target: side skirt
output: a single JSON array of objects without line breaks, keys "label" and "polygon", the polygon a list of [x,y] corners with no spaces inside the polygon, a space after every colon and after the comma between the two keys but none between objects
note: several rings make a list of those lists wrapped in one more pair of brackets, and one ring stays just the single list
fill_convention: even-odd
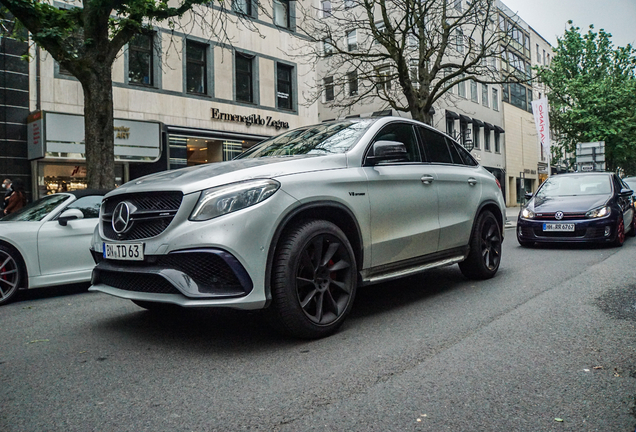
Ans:
[{"label": "side skirt", "polygon": [[458,263],[466,259],[470,248],[466,246],[411,259],[367,269],[360,272],[362,286],[384,282],[416,274],[434,268]]}]

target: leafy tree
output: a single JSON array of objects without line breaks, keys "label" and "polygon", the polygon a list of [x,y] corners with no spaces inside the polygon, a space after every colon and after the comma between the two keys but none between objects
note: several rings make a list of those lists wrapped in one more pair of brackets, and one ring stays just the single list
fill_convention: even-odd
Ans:
[{"label": "leafy tree", "polygon": [[114,184],[114,148],[112,82],[112,65],[121,49],[136,35],[149,31],[154,23],[167,20],[171,26],[195,5],[208,3],[208,0],[87,0],[69,4],[71,8],[56,8],[52,4],[39,0],[2,0],[2,4],[31,34],[32,40],[51,54],[56,61],[78,79],[82,86],[84,95],[84,105],[85,137],[88,184],[89,188],[112,188]]},{"label": "leafy tree", "polygon": [[503,75],[497,66],[507,45],[513,42],[513,28],[499,20],[499,12],[493,0],[476,0],[469,2],[454,0],[345,0],[341,2],[322,2],[322,10],[304,14],[306,19],[301,28],[315,44],[314,57],[319,66],[319,77],[333,77],[333,84],[322,84],[314,96],[319,99],[329,85],[329,106],[346,112],[354,105],[380,100],[395,110],[410,113],[413,118],[431,124],[433,104],[458,84],[472,80],[483,83],[519,82],[530,79],[527,73]]},{"label": "leafy tree", "polygon": [[630,45],[615,48],[611,41],[611,35],[602,29],[597,34],[591,25],[585,35],[569,21],[570,27],[558,41],[551,64],[538,69],[538,78],[549,87],[550,121],[555,138],[552,151],[554,160],[563,160],[572,166],[577,143],[605,141],[606,167],[609,171],[621,168],[630,173],[636,174],[636,50]]}]

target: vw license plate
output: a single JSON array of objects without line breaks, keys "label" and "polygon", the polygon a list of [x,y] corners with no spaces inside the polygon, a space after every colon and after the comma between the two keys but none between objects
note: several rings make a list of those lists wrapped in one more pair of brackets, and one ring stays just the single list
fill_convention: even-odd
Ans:
[{"label": "vw license plate", "polygon": [[562,232],[571,232],[575,231],[575,224],[573,223],[544,223],[543,226],[543,231]]},{"label": "vw license plate", "polygon": [[143,243],[133,243],[129,244],[117,243],[103,243],[103,255],[105,259],[124,260],[144,261]]}]

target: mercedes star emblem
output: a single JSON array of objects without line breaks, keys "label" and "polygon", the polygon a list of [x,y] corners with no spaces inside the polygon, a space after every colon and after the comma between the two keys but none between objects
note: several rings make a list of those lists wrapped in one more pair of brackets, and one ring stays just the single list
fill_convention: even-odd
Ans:
[{"label": "mercedes star emblem", "polygon": [[127,202],[120,202],[116,207],[113,214],[112,219],[112,226],[114,231],[118,234],[122,234],[128,229],[130,221],[130,210],[129,206]]},{"label": "mercedes star emblem", "polygon": [[560,220],[562,219],[564,215],[562,211],[557,211],[555,214],[555,218],[556,220]]}]

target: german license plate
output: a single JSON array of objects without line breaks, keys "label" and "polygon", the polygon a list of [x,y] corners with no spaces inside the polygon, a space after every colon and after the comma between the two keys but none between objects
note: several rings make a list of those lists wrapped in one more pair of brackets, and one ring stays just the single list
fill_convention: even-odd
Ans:
[{"label": "german license plate", "polygon": [[103,243],[103,256],[105,259],[124,260],[143,261],[144,259],[143,243]]},{"label": "german license plate", "polygon": [[543,226],[543,231],[562,232],[571,232],[575,231],[575,224],[573,223],[544,223]]}]

